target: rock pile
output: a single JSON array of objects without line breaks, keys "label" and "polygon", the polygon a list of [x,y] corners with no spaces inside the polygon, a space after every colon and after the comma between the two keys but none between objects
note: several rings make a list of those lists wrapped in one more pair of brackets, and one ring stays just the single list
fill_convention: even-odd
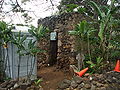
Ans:
[{"label": "rock pile", "polygon": [[120,90],[120,74],[119,72],[115,72],[111,71],[113,72],[108,72],[104,74],[95,74],[93,75],[85,74],[84,77],[80,77],[76,76],[71,80],[67,80],[67,79],[64,80],[58,84],[58,90]]},{"label": "rock pile", "polygon": [[7,81],[3,82],[5,83],[0,84],[0,90],[43,90],[43,89],[32,84],[34,83],[32,82],[27,83],[23,81],[19,81],[19,82],[16,80],[11,80]]}]

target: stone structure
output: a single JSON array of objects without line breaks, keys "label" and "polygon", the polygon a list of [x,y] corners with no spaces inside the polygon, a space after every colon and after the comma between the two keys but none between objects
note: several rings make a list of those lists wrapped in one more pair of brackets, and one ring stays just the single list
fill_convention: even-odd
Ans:
[{"label": "stone structure", "polygon": [[85,77],[80,77],[76,76],[72,78],[72,80],[65,79],[58,84],[58,90],[120,90],[120,76],[119,78],[120,73],[118,72],[110,71],[112,72],[106,72],[103,74],[93,74],[91,75],[87,73],[83,76]]},{"label": "stone structure", "polygon": [[[76,24],[77,24],[81,21],[84,20],[88,20],[88,17],[85,16],[79,13],[75,12],[73,13],[66,13],[59,15],[55,16],[47,17],[43,19],[39,19],[38,21],[38,25],[42,25],[48,27],[50,30],[50,32],[56,32],[58,33],[57,40],[58,45],[57,54],[57,65],[59,69],[64,68],[64,69],[69,68],[70,63],[71,64],[74,64],[75,62],[75,51],[74,47],[75,43],[74,36],[69,35],[68,31],[73,30]],[[38,60],[39,64],[41,62],[45,62],[49,61],[50,57],[49,57],[51,53],[50,52],[50,33],[49,33],[47,38],[44,39],[39,42],[39,47],[43,49],[47,50],[47,52],[42,53],[38,55]],[[37,65],[40,66],[40,65],[41,64]]]}]

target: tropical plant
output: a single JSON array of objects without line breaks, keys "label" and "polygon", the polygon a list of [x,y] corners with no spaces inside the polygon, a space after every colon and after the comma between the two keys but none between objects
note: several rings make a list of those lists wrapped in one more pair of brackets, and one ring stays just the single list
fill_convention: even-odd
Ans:
[{"label": "tropical plant", "polygon": [[[84,50],[85,50],[83,46],[86,44],[84,43],[86,40],[88,43],[87,47],[88,45],[88,50],[90,58],[91,59],[90,51],[89,48],[90,50],[89,39],[90,32],[94,31],[92,29],[91,27],[90,29],[88,22],[84,20],[82,21],[80,22],[82,23],[77,24],[77,25],[74,30],[70,31],[69,30],[69,34],[77,36],[76,37],[77,42],[76,40],[77,44],[77,46],[76,44],[78,54],[76,58],[78,61],[78,68],[79,72],[80,70],[84,64],[83,63],[84,58],[85,60],[84,54],[85,56]],[[87,40],[86,39],[87,37]]]},{"label": "tropical plant", "polygon": [[[76,37],[77,42],[76,47],[81,47],[76,49],[80,51],[78,52],[82,52],[81,56],[79,57],[82,57],[82,53],[85,57],[85,60],[83,60],[87,62],[87,66],[89,62],[90,67],[91,66],[97,67],[96,70],[92,70],[97,72],[102,66],[106,65],[101,63],[106,62],[110,59],[116,58],[114,57],[119,57],[119,50],[120,50],[119,46],[120,42],[119,37],[120,37],[119,32],[119,18],[114,17],[114,16],[119,9],[118,8],[120,7],[116,6],[115,5],[115,1],[113,0],[112,1],[110,5],[111,6],[102,7],[98,6],[95,2],[91,1],[89,3],[90,6],[97,12],[98,16],[98,18],[97,19],[93,17],[93,21],[85,22],[87,21],[81,21],[81,23],[77,25],[73,31],[70,31],[70,34],[75,35]],[[83,53],[86,51],[87,51],[87,53]],[[87,49],[87,50],[85,49],[86,47]],[[80,60],[80,61],[84,62],[81,60]],[[105,9],[100,9],[103,8]],[[79,61],[78,64],[80,63]],[[86,45],[87,43],[87,47]],[[78,66],[80,66],[79,64]]]},{"label": "tropical plant", "polygon": [[18,50],[17,49],[18,56],[19,54],[18,63],[18,80],[19,82],[19,78],[20,74],[19,76],[20,72],[20,67],[21,61],[21,57],[25,55],[25,41],[27,37],[28,36],[22,35],[21,31],[19,31],[18,34],[14,34],[12,38],[12,41],[11,42],[16,45]]},{"label": "tropical plant", "polygon": [[80,22],[82,23],[77,24],[74,30],[70,31],[69,32],[70,35],[74,35],[78,37],[78,38],[76,39],[80,41],[80,45],[81,47],[79,51],[83,52],[81,51],[83,51],[83,46],[82,48],[83,44],[84,43],[82,43],[85,37],[87,36],[88,29],[87,25],[89,24],[84,20],[82,21]]},{"label": "tropical plant", "polygon": [[[17,46],[17,53],[19,57],[18,60],[18,79],[19,81],[20,71],[21,60],[23,56],[28,55],[28,56],[27,65],[28,63],[29,58],[31,61],[31,66],[29,74],[27,73],[28,77],[29,78],[30,78],[34,68],[36,56],[37,54],[44,51],[44,50],[39,49],[36,44],[37,40],[39,40],[44,37],[45,37],[47,32],[48,32],[48,29],[42,26],[40,26],[37,28],[36,28],[33,26],[31,26],[29,30],[28,30],[31,35],[32,33],[32,36],[36,38],[33,42],[32,38],[27,44],[25,41],[27,39],[27,35],[25,35],[20,31],[17,33],[12,33],[13,26],[6,23],[7,22],[1,21],[0,22],[0,50],[2,46],[3,50],[1,50],[5,52],[1,53],[1,56],[4,57],[0,59],[0,64],[2,64],[1,67],[3,64],[3,68],[0,67],[1,71],[0,69],[0,77],[1,75],[0,79],[1,78],[5,76],[6,65],[8,64],[10,64],[9,57],[8,48],[8,44],[9,42],[15,45],[16,48]],[[25,26],[27,25],[17,24],[20,26]],[[27,66],[27,71],[28,73],[28,65]],[[10,71],[10,66],[9,68]],[[7,65],[9,66],[11,65]],[[3,54],[5,55],[2,55]],[[6,77],[7,79],[7,76]]]},{"label": "tropical plant", "polygon": [[[112,34],[116,32],[115,28],[116,30],[119,26],[118,27],[119,21],[118,17],[117,19],[113,16],[117,11],[118,13],[118,11],[120,7],[118,6],[113,5],[115,4],[115,0],[112,0],[110,5],[109,7],[105,6],[107,7],[103,6],[105,7],[101,7],[105,9],[101,9],[95,2],[91,1],[90,0],[90,4],[94,9],[96,13],[97,11],[98,15],[98,19],[99,17],[98,21],[99,27],[99,31],[98,35],[101,41],[100,44],[100,48],[102,52],[101,57],[102,57],[106,60],[108,60],[109,54],[111,47],[111,43],[115,42],[116,43],[120,43],[120,41],[117,40],[117,41],[113,38],[116,38],[117,34],[116,35],[116,36]],[[114,44],[114,46],[119,47],[117,44]]]},{"label": "tropical plant", "polygon": [[30,58],[29,57],[33,58],[31,60],[31,66],[29,74],[28,73],[27,71],[27,75],[29,80],[31,76],[34,68],[36,57],[38,53],[43,52],[45,51],[43,49],[42,51],[39,47],[38,49],[37,42],[38,40],[39,42],[42,38],[46,37],[46,33],[48,32],[48,28],[44,27],[41,25],[37,28],[33,26],[32,25],[28,31],[33,37],[35,37],[36,40],[32,40],[32,39],[28,42],[26,50],[26,55],[28,55],[27,65]]},{"label": "tropical plant", "polygon": [[[77,11],[83,14],[84,12],[84,15],[88,15],[88,16],[92,17],[93,16],[94,17],[98,14],[94,14],[94,13],[91,7],[90,6],[89,4],[88,6],[88,2],[90,2],[90,0],[61,0],[60,3],[59,7],[58,5],[59,13],[65,13],[68,11],[66,10],[75,11],[73,9],[75,8],[72,9],[67,6],[73,7],[71,6],[73,5],[78,7],[76,8],[75,6],[76,10]],[[99,0],[95,1],[97,0],[91,0],[102,6],[106,6],[108,1],[109,0]],[[88,14],[86,14],[86,13],[87,13]]]},{"label": "tropical plant", "polygon": [[40,83],[44,80],[42,78],[40,79],[38,79],[34,81],[35,86],[39,87],[40,89],[41,87]]},{"label": "tropical plant", "polygon": [[32,25],[28,31],[31,35],[35,37],[38,42],[41,38],[45,37],[47,32],[49,31],[48,28],[45,27],[41,25],[39,26],[37,27],[39,28],[37,28],[33,26]]},{"label": "tropical plant", "polygon": [[[2,57],[0,61],[1,61],[2,65],[1,64],[2,68],[1,70],[0,70],[3,77],[7,77],[5,73],[5,71],[8,63],[8,67],[9,65],[10,66],[9,63],[10,64],[8,50],[8,43],[9,43],[11,39],[11,35],[12,25],[8,25],[6,22],[2,21],[0,21],[0,42],[2,53],[1,52],[1,57]],[[10,68],[9,66],[9,74],[10,74]],[[10,76],[11,76],[12,75],[10,75]],[[2,77],[2,79],[3,79],[3,78]]]},{"label": "tropical plant", "polygon": [[8,25],[6,22],[2,21],[0,21],[0,37],[2,42],[1,43],[4,48],[8,48],[8,45],[7,45],[10,40],[11,34],[11,30],[13,29],[9,26]]}]

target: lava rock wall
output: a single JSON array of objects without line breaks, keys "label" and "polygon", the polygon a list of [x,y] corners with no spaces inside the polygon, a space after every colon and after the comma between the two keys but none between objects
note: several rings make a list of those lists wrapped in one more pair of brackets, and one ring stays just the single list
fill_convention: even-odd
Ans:
[{"label": "lava rock wall", "polygon": [[[47,17],[43,19],[39,19],[38,21],[38,25],[42,25],[49,28],[50,32],[57,32],[58,34],[58,42],[57,40],[58,44],[57,57],[57,65],[59,69],[65,68],[63,69],[67,70],[68,69],[70,64],[75,64],[75,56],[76,58],[75,51],[76,53],[74,46],[75,48],[75,39],[74,41],[75,37],[70,35],[69,35],[68,31],[73,30],[76,24],[77,24],[83,20],[91,20],[88,17],[76,12],[72,13],[66,13],[59,15]],[[50,33],[48,33],[48,38],[46,38],[39,42],[39,47],[48,51],[40,54],[39,54],[38,58],[38,62],[41,62],[45,63],[45,62],[49,61],[50,50],[49,46],[50,48]],[[42,64],[39,63],[38,67],[39,66]]]}]

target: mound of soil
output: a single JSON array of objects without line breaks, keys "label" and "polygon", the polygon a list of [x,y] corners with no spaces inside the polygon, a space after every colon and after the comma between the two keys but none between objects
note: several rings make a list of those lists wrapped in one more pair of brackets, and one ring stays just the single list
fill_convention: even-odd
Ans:
[{"label": "mound of soil", "polygon": [[41,87],[42,85],[43,90],[57,90],[58,83],[64,80],[65,79],[71,80],[70,79],[73,77],[69,74],[71,73],[65,73],[59,70],[55,70],[57,69],[54,67],[45,67],[41,68],[38,72],[38,77],[43,79],[43,82],[41,82]]}]

